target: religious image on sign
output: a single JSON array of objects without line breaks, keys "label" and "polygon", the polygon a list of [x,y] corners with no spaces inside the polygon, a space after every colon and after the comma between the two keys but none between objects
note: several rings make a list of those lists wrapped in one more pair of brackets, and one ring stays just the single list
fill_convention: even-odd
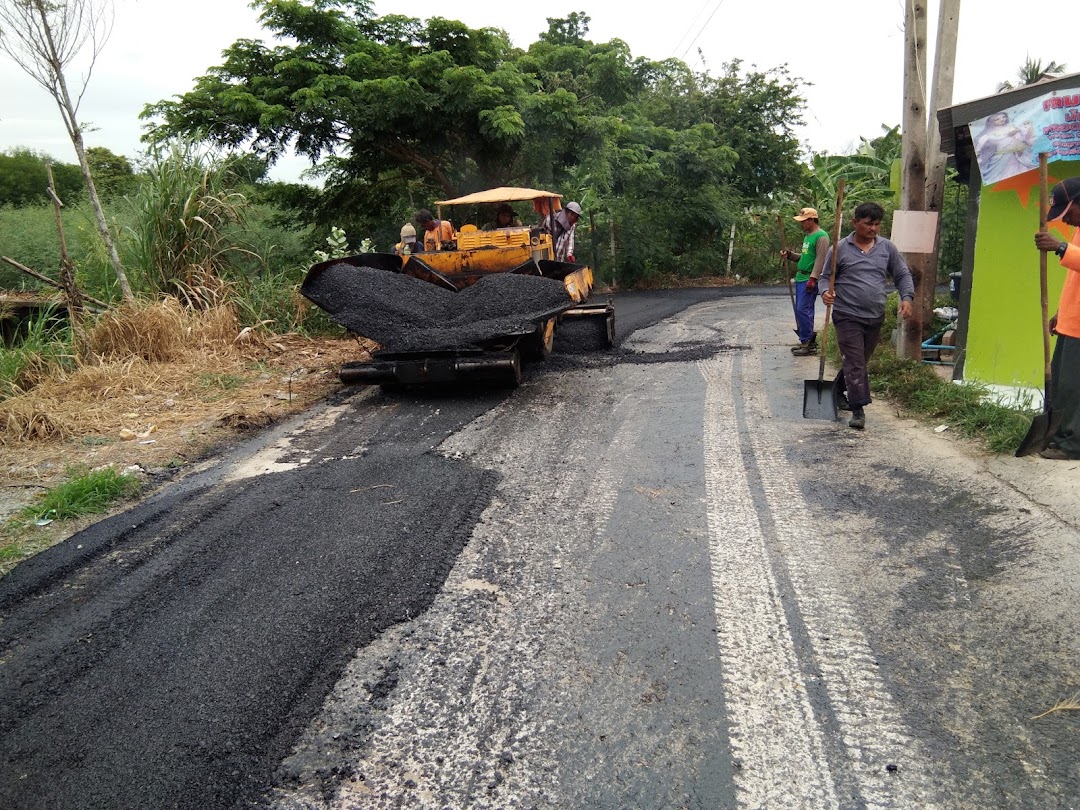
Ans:
[{"label": "religious image on sign", "polygon": [[974,151],[985,186],[1037,168],[1039,153],[1046,151],[1050,161],[1076,158],[1080,153],[1080,93],[1065,91],[1051,94],[1027,101],[970,123],[969,127]]}]

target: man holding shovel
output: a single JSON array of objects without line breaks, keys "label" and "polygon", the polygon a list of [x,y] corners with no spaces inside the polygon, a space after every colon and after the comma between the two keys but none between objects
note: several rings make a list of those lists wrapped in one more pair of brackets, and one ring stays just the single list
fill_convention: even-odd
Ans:
[{"label": "man holding shovel", "polygon": [[[842,359],[842,367],[833,385],[839,408],[852,411],[849,427],[862,430],[865,426],[864,407],[871,402],[867,365],[879,342],[888,292],[887,279],[890,274],[901,298],[898,310],[902,318],[910,318],[915,290],[911,274],[899,251],[891,241],[877,234],[885,212],[878,203],[866,202],[856,206],[853,216],[853,231],[828,252],[821,275],[823,301],[832,307],[833,322]],[[837,250],[836,279],[832,278],[832,249]]]},{"label": "man holding shovel", "polygon": [[[1049,321],[1050,333],[1058,335],[1051,362],[1050,391],[1043,393],[1049,397],[1057,427],[1040,456],[1056,460],[1080,459],[1080,235],[1080,230],[1074,230],[1070,242],[1064,242],[1053,234],[1041,231],[1035,235],[1035,245],[1041,251],[1055,253],[1067,271],[1057,313]],[[1071,177],[1055,185],[1051,192],[1047,221],[1060,221],[1075,227],[1080,225],[1080,177]]]},{"label": "man holding shovel", "polygon": [[795,314],[800,345],[792,348],[792,353],[797,356],[806,356],[817,352],[816,334],[814,327],[818,282],[830,242],[827,232],[820,227],[818,213],[815,208],[803,208],[793,219],[798,222],[805,235],[800,254],[785,248],[780,252],[783,259],[797,262],[797,270],[795,278]]}]

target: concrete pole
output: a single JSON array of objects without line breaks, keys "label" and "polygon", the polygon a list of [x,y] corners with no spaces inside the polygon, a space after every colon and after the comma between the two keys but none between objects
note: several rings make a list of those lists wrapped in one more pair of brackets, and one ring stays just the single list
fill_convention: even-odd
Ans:
[{"label": "concrete pole", "polygon": [[733,221],[731,226],[727,259],[726,276],[730,277],[732,268],[733,250],[735,241],[736,225]]},{"label": "concrete pole", "polygon": [[[940,132],[937,119],[937,111],[952,105],[960,0],[940,0],[933,81],[931,87],[930,114],[927,129],[927,153],[928,165],[925,190],[926,210],[939,213],[933,253],[927,256],[925,271],[928,278],[936,282],[938,274],[938,251],[940,240],[946,164],[947,156],[940,150]],[[929,323],[933,316],[934,286],[924,284],[915,305],[922,308],[923,322]]]},{"label": "concrete pole", "polygon": [[[925,0],[905,0],[905,42],[903,95],[901,209],[916,211],[925,211],[927,109],[926,105],[927,57],[927,17]],[[934,285],[934,279],[927,278],[925,254],[907,254],[905,258],[911,270],[916,289],[916,297],[911,318],[900,324],[900,343],[898,354],[916,360],[921,359],[921,346],[924,323],[922,309],[918,304],[924,284]]]}]

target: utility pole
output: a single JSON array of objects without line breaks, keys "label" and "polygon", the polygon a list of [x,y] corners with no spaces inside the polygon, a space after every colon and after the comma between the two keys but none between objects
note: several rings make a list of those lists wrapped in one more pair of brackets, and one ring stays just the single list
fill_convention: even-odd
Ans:
[{"label": "utility pole", "polygon": [[[905,0],[905,42],[901,157],[902,165],[901,194],[901,208],[910,211],[926,211],[926,153],[927,113],[926,107],[927,25],[926,0]],[[921,359],[924,316],[918,302],[922,301],[924,285],[930,284],[932,301],[934,279],[927,277],[925,254],[907,254],[906,259],[916,285],[916,296],[911,318],[901,321],[899,355],[913,359]]]},{"label": "utility pole", "polygon": [[926,96],[927,33],[926,0],[905,0],[904,115],[902,125],[902,172],[901,209],[913,211],[930,211],[938,214],[932,252],[905,255],[916,286],[912,317],[901,324],[899,355],[920,361],[922,354],[922,341],[932,320],[938,269],[937,253],[941,226],[940,215],[943,203],[946,156],[940,151],[940,135],[937,122],[937,110],[951,105],[952,99],[960,0],[940,0],[934,66],[929,107],[925,104]]},{"label": "utility pole", "polygon": [[[938,222],[934,243],[934,252],[928,255],[924,270],[927,276],[936,282],[938,271],[938,259],[945,180],[946,156],[940,149],[940,132],[937,120],[937,111],[952,105],[960,0],[939,0],[939,14],[934,67],[927,132],[927,154],[928,164],[925,199],[926,210],[938,213]],[[924,324],[932,318],[935,286],[923,285],[922,295],[916,299],[915,307],[921,307]]]}]

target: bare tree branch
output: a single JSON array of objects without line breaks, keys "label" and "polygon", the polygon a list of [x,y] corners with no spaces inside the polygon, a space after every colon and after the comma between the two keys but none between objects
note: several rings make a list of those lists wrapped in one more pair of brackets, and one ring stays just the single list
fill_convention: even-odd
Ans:
[{"label": "bare tree branch", "polygon": [[[0,50],[8,54],[29,76],[46,90],[56,102],[66,129],[77,154],[95,216],[98,231],[106,247],[125,301],[134,297],[105,217],[87,160],[82,128],[78,118],[78,108],[85,93],[97,58],[110,36],[114,19],[112,0],[0,0]],[[87,43],[91,45],[89,63],[79,91],[74,100],[68,86],[67,72]]]}]

